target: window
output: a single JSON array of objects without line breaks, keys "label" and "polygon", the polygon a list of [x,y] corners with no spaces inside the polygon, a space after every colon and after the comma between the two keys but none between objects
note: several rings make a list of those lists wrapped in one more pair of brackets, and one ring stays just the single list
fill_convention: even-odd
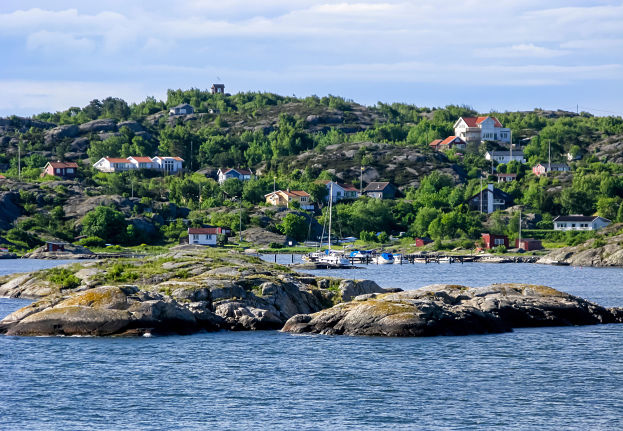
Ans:
[{"label": "window", "polygon": [[504,245],[504,239],[502,238],[495,238],[494,240],[494,244],[497,245]]},{"label": "window", "polygon": [[74,169],[72,168],[67,168],[66,171],[66,173],[70,174],[74,173]]}]

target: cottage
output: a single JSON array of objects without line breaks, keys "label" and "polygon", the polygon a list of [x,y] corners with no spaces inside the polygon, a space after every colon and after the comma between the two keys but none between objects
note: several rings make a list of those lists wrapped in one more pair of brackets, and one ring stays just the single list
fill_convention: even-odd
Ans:
[{"label": "cottage", "polygon": [[126,159],[132,164],[132,169],[153,169],[157,168],[156,162],[155,164],[150,157],[136,156],[131,156]]},{"label": "cottage", "polygon": [[[359,191],[355,187],[348,185],[332,181],[326,180],[318,180],[317,183],[325,185],[327,190],[328,194],[331,193],[331,185],[332,187],[332,202],[337,202],[343,199],[357,199],[360,195]],[[329,198],[327,194],[327,202]]]},{"label": "cottage", "polygon": [[194,113],[194,109],[191,105],[186,103],[182,103],[174,107],[169,110],[169,115],[173,116],[174,115],[187,115],[192,114]]},{"label": "cottage", "polygon": [[205,228],[188,228],[188,244],[208,245],[213,246],[217,245],[217,237],[219,234],[219,228],[213,227],[209,227]]},{"label": "cottage", "polygon": [[597,216],[568,215],[566,216],[559,216],[554,219],[554,230],[567,231],[567,230],[582,231],[591,231],[600,229],[612,223],[611,221],[605,218]]},{"label": "cottage", "polygon": [[507,143],[511,143],[511,133],[509,128],[504,128],[496,117],[488,116],[483,116],[479,117],[460,117],[454,124],[455,135],[468,143],[473,142],[479,143],[483,141],[497,141]]},{"label": "cottage", "polygon": [[485,159],[489,161],[495,161],[500,164],[502,163],[507,164],[512,161],[516,161],[522,163],[527,163],[522,150],[517,151],[512,151],[512,155],[510,151],[487,151],[485,154]]},{"label": "cottage", "polygon": [[[502,210],[511,205],[512,201],[511,196],[501,190],[494,188],[493,184],[488,184],[487,187],[474,195],[467,200],[469,205],[472,210],[481,211],[488,213],[491,213],[497,210]],[[482,197],[482,204],[481,201],[481,195]]]},{"label": "cottage", "polygon": [[184,160],[179,157],[161,156],[157,156],[151,159],[154,163],[156,169],[160,169],[166,173],[176,173],[182,171],[183,165]]},{"label": "cottage", "polygon": [[395,196],[396,190],[394,186],[389,182],[372,182],[367,185],[363,192],[367,196],[374,198],[381,199],[393,199]]},{"label": "cottage", "polygon": [[211,87],[211,94],[225,94],[224,88],[225,88],[224,84],[213,84]]},{"label": "cottage", "polygon": [[65,250],[65,246],[68,244],[65,242],[46,241],[45,246],[45,250],[49,252],[64,252]]},{"label": "cottage", "polygon": [[74,162],[48,162],[45,166],[41,175],[41,177],[48,175],[60,177],[66,179],[71,179],[75,178],[77,171],[78,165]]},{"label": "cottage", "polygon": [[515,247],[528,251],[540,250],[544,248],[543,247],[541,241],[536,239],[528,238],[522,238],[521,241],[518,237],[515,241]]},{"label": "cottage", "polygon": [[133,165],[128,159],[122,158],[107,157],[103,157],[92,166],[96,169],[102,172],[110,173],[123,172],[128,170],[133,169]]},{"label": "cottage", "polygon": [[486,249],[491,249],[495,247],[502,246],[502,245],[509,249],[509,241],[507,235],[498,235],[487,233],[482,233],[481,235]]},{"label": "cottage", "polygon": [[497,179],[497,183],[510,182],[516,180],[517,176],[517,174],[513,173],[497,173],[494,175]]},{"label": "cottage", "polygon": [[431,142],[429,145],[433,150],[438,151],[443,151],[447,150],[452,149],[464,150],[467,145],[464,140],[457,136],[450,136],[443,140],[438,139]]},{"label": "cottage", "polygon": [[417,237],[413,240],[415,240],[415,246],[418,247],[422,247],[433,242],[432,239],[431,239],[427,237]]},{"label": "cottage", "polygon": [[532,172],[537,176],[543,175],[552,172],[561,172],[570,171],[570,167],[566,164],[559,163],[543,164],[540,163],[532,167]]},{"label": "cottage", "polygon": [[252,177],[252,171],[245,169],[238,169],[220,168],[217,173],[218,179],[218,183],[222,185],[227,179],[233,178],[237,179],[241,181],[249,181]]},{"label": "cottage", "polygon": [[311,201],[310,195],[304,191],[287,189],[286,191],[280,190],[265,195],[266,202],[275,206],[286,206],[288,209],[294,202],[298,203],[300,208],[306,210],[313,210],[314,206]]}]

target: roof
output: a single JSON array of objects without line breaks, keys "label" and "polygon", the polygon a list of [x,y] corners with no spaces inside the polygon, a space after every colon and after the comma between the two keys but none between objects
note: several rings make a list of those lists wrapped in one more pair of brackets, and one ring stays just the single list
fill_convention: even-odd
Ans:
[{"label": "roof", "polygon": [[131,156],[127,158],[129,159],[131,158],[134,160],[140,163],[151,163],[152,161],[153,160],[149,157],[143,156]]},{"label": "roof", "polygon": [[515,177],[518,175],[515,173],[496,173],[495,176],[500,177]]},{"label": "roof", "polygon": [[268,194],[263,195],[266,197],[277,194],[282,193],[290,197],[309,197],[310,195],[304,191],[290,190],[285,190],[287,191],[281,190],[276,190],[278,191],[268,193]]},{"label": "roof", "polygon": [[157,156],[153,158],[155,159],[158,158],[158,159],[165,160],[170,160],[185,161],[181,158],[176,156]]},{"label": "roof", "polygon": [[124,158],[118,158],[108,157],[104,157],[104,159],[108,161],[110,163],[129,163],[129,160]]},{"label": "roof", "polygon": [[346,191],[358,191],[358,189],[350,185],[345,184],[337,182],[334,182],[330,180],[316,180],[315,183],[320,184],[327,185],[333,182],[333,183],[337,185]]},{"label": "roof", "polygon": [[591,222],[595,220],[600,218],[603,220],[610,222],[610,220],[597,216],[570,215],[566,215],[568,216],[558,216],[552,220],[555,222],[557,221],[564,222]]},{"label": "roof", "polygon": [[[492,192],[494,196],[502,199],[506,202],[508,202],[512,201],[512,197],[510,195],[503,191],[494,187],[493,188]],[[467,199],[468,201],[480,196],[481,191],[484,192],[492,191],[489,188],[489,186],[485,186],[482,190],[477,192],[469,198]]]},{"label": "roof", "polygon": [[[510,151],[488,151],[488,153],[492,156],[510,156]],[[512,151],[513,156],[523,156],[523,150]]]},{"label": "roof", "polygon": [[187,103],[183,103],[181,104],[180,104],[172,108],[173,109],[180,108],[184,108],[188,107],[192,108],[193,107],[189,104]]},{"label": "roof", "polygon": [[223,169],[222,168],[220,169],[222,174],[226,174],[232,171],[238,172],[239,174],[246,175],[250,175],[253,173],[249,170],[245,169],[227,168]]},{"label": "roof", "polygon": [[213,87],[223,87],[224,89],[224,84],[212,84]]},{"label": "roof", "polygon": [[308,197],[310,196],[307,192],[298,190],[290,190],[288,191],[281,191],[284,193],[289,196],[298,197]]},{"label": "roof", "polygon": [[448,145],[452,143],[456,140],[458,139],[462,144],[466,144],[460,137],[454,136],[449,136],[438,144],[439,145]]},{"label": "roof", "polygon": [[382,191],[386,189],[390,184],[389,182],[371,182],[371,183],[367,185],[364,191],[368,192],[369,191]]},{"label": "roof", "polygon": [[73,162],[48,162],[49,165],[56,169],[63,168],[78,168],[78,167],[77,163]]},{"label": "roof", "polygon": [[432,141],[429,145],[430,146],[437,146],[444,140],[440,139],[436,139]]},{"label": "roof", "polygon": [[460,117],[467,125],[469,127],[476,127],[483,122],[488,118],[492,118],[494,121],[494,127],[503,127],[502,125],[496,117],[484,116],[481,116],[477,117]]},{"label": "roof", "polygon": [[209,227],[207,228],[188,228],[188,234],[218,234],[219,232],[219,228],[217,227]]}]

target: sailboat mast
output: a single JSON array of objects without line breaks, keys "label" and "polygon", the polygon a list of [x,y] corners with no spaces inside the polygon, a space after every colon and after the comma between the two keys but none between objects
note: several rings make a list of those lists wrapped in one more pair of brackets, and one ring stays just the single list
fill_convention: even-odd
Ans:
[{"label": "sailboat mast", "polygon": [[330,183],[329,205],[329,219],[328,240],[328,249],[330,252],[331,248],[331,234],[332,214],[332,200],[333,182]]}]

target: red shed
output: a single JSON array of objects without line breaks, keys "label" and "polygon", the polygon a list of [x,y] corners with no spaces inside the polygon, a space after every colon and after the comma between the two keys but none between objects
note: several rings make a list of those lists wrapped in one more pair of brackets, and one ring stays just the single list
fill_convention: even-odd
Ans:
[{"label": "red shed", "polygon": [[509,248],[509,241],[507,235],[498,235],[487,233],[482,233],[482,238],[484,242],[486,249],[491,249],[498,246],[503,245],[507,248]]},{"label": "red shed", "polygon": [[43,177],[47,175],[57,176],[62,178],[71,179],[75,178],[78,166],[75,162],[62,162],[48,162],[44,168],[44,172],[40,175]]},{"label": "red shed", "polygon": [[526,251],[540,250],[544,248],[543,247],[541,241],[536,239],[526,238],[522,238],[520,242],[518,238],[515,241],[515,246],[516,248],[520,248]]},{"label": "red shed", "polygon": [[68,243],[59,242],[55,242],[50,241],[46,242],[46,251],[52,252],[61,251],[65,251],[65,245]]},{"label": "red shed", "polygon": [[416,247],[422,247],[428,244],[433,242],[430,238],[426,237],[416,237],[415,239],[415,243]]}]

